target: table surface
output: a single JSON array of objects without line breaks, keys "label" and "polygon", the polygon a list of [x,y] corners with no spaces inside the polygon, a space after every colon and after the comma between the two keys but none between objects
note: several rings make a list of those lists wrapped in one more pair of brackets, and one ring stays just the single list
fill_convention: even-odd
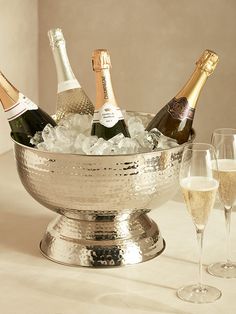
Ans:
[{"label": "table surface", "polygon": [[[72,314],[103,313],[144,314],[148,313],[173,314],[195,314],[199,313],[216,314],[236,314],[236,279],[224,279],[213,277],[204,271],[203,276],[204,282],[217,287],[222,291],[222,298],[212,304],[193,304],[181,301],[176,296],[176,289],[183,285],[194,283],[198,280],[198,251],[194,227],[183,202],[181,194],[161,207],[151,212],[150,216],[157,222],[166,241],[167,246],[163,254],[147,262],[118,268],[98,269],[79,267],[70,267],[51,262],[41,255],[38,246],[47,225],[56,214],[37,203],[24,189],[17,174],[13,153],[9,152],[0,156],[0,203],[1,207],[0,216],[0,314]],[[203,264],[204,268],[210,263],[225,259],[225,236],[224,217],[220,205],[216,204],[211,214],[205,233]],[[232,256],[236,261],[236,228],[232,228],[231,236],[232,248]],[[236,213],[232,212],[232,226],[236,226]]]}]

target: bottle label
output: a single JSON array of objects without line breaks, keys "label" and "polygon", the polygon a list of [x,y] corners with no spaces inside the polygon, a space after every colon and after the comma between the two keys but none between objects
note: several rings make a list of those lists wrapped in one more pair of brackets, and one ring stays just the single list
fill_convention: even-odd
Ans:
[{"label": "bottle label", "polygon": [[19,93],[19,99],[16,104],[15,104],[9,108],[4,110],[7,117],[7,120],[10,121],[15,119],[21,115],[28,110],[37,110],[38,108],[38,106],[25,96],[23,94]]},{"label": "bottle label", "polygon": [[74,79],[71,80],[63,81],[59,83],[58,84],[58,88],[57,92],[60,93],[64,91],[77,88],[81,88],[80,84],[79,84],[78,80]]},{"label": "bottle label", "polygon": [[179,99],[173,98],[167,105],[167,110],[170,115],[175,119],[182,120],[186,119],[193,120],[195,111],[195,109],[189,106],[188,101],[186,97],[180,97]]},{"label": "bottle label", "polygon": [[106,102],[99,110],[95,110],[93,119],[93,123],[99,123],[108,128],[110,128],[114,126],[119,120],[123,120],[124,118],[120,109],[121,108],[119,108],[111,103]]}]

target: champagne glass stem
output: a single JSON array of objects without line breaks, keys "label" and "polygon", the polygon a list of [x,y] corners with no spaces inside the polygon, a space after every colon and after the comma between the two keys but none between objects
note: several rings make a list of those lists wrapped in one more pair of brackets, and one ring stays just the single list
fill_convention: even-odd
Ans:
[{"label": "champagne glass stem", "polygon": [[199,229],[197,228],[196,230],[198,246],[199,246],[199,282],[198,284],[200,292],[203,289],[202,284],[202,261],[203,245],[203,239],[204,231],[203,229]]},{"label": "champagne glass stem", "polygon": [[230,248],[230,231],[231,217],[232,207],[229,207],[225,206],[224,209],[225,218],[226,232],[226,243],[227,257],[227,261],[226,266],[230,266],[231,265]]}]

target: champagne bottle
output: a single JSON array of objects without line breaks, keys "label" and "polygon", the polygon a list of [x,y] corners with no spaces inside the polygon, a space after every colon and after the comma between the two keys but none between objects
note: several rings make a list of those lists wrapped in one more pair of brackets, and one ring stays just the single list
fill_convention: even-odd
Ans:
[{"label": "champagne bottle", "polygon": [[210,50],[205,50],[199,59],[196,63],[196,68],[191,77],[184,86],[171,101],[160,110],[147,126],[146,130],[149,131],[156,128],[162,133],[167,136],[176,140],[180,145],[188,140],[192,126],[195,110],[196,105],[201,91],[207,79],[214,71],[219,59],[216,53]]},{"label": "champagne bottle", "polygon": [[73,72],[71,68],[67,54],[65,40],[61,29],[58,28],[49,30],[48,35],[53,54],[56,67],[58,81],[57,98],[56,121],[58,121],[68,114],[70,113],[89,114],[93,115],[94,107],[91,101],[86,94],[80,85]]},{"label": "champagne bottle", "polygon": [[129,132],[125,123],[124,118],[121,111],[116,102],[115,96],[113,91],[110,73],[111,64],[109,52],[105,49],[98,49],[93,52],[92,60],[93,70],[95,71],[96,87],[96,101],[92,127],[91,135],[95,135],[103,138],[107,140],[111,138],[120,133],[123,133],[125,137],[130,137]]},{"label": "champagne bottle", "polygon": [[4,75],[0,71],[0,100],[5,112],[12,131],[12,137],[18,142],[27,146],[35,146],[30,143],[31,136],[32,138],[37,131],[42,131],[44,127],[48,124],[55,126],[56,122],[45,112],[29,99],[21,93],[6,79]]}]

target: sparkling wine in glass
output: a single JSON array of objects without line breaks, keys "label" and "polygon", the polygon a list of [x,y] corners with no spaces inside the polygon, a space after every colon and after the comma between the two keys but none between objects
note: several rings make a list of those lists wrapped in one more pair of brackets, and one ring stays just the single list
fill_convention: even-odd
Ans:
[{"label": "sparkling wine in glass", "polygon": [[214,131],[212,138],[212,143],[215,148],[216,153],[218,161],[219,190],[220,199],[224,207],[225,220],[226,226],[226,232],[227,236],[226,240],[227,256],[225,262],[220,262],[212,264],[208,267],[208,272],[215,276],[226,278],[236,278],[236,263],[231,261],[230,246],[230,230],[231,214],[233,206],[236,204],[236,129],[226,128],[222,128]]},{"label": "sparkling wine in glass", "polygon": [[185,301],[195,303],[208,303],[217,300],[221,295],[221,291],[214,287],[202,284],[202,262],[203,240],[204,232],[208,219],[209,214],[213,207],[215,200],[217,190],[219,185],[218,178],[218,173],[214,173],[212,165],[217,169],[217,161],[215,155],[213,146],[209,144],[194,143],[196,144],[190,144],[185,146],[180,170],[180,184],[188,212],[191,216],[196,229],[197,240],[199,247],[199,280],[197,284],[180,287],[177,292],[178,297]]}]

